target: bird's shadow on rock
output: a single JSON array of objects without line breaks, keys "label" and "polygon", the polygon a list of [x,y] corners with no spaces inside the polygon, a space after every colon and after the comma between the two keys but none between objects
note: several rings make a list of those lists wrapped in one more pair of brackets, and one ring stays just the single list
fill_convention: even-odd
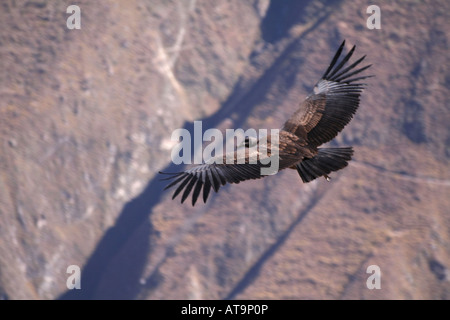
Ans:
[{"label": "bird's shadow on rock", "polygon": [[[81,289],[69,289],[61,295],[58,299],[67,300],[80,299],[84,300],[97,299],[135,299],[142,288],[141,280],[142,274],[147,261],[147,257],[151,255],[151,247],[150,240],[154,231],[151,219],[154,207],[162,200],[163,190],[167,182],[161,180],[162,176],[156,175],[148,184],[141,194],[125,204],[114,225],[107,230],[81,271]],[[225,102],[221,108],[214,114],[201,120],[203,129],[213,128],[217,126],[232,113],[234,108],[229,108],[229,102]],[[161,171],[170,172],[181,171],[184,167],[171,163]],[[194,130],[194,123],[185,123],[183,128],[188,130],[193,136]],[[245,112],[240,122],[245,120],[246,116],[251,112],[251,106]]]},{"label": "bird's shadow on rock", "polygon": [[[133,299],[137,298],[142,289],[141,278],[145,267],[152,252],[152,247],[150,241],[155,232],[151,220],[154,207],[162,200],[165,181],[161,181],[161,177],[157,174],[148,184],[141,194],[125,204],[114,225],[107,230],[84,266],[81,273],[81,289],[69,289],[58,297],[63,300],[82,299]],[[255,106],[259,105],[267,99],[266,94],[276,81],[280,81],[288,87],[294,86],[295,76],[304,59],[292,58],[292,53],[299,48],[300,38],[292,41],[281,53],[267,70],[250,87],[242,88],[239,79],[236,83],[229,97],[217,112],[201,120],[203,131],[219,126],[224,119],[232,119],[234,129],[242,127]],[[182,167],[171,163],[161,171],[170,172],[182,171]],[[185,123],[183,127],[193,135],[194,131],[194,123]],[[287,69],[282,66],[289,62],[291,67]],[[291,59],[297,59],[294,61],[285,61]]]}]

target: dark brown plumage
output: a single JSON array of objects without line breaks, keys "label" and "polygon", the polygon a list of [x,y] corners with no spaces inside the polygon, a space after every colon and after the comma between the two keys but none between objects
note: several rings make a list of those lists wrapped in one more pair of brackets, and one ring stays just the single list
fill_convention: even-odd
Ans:
[{"label": "dark brown plumage", "polygon": [[[321,145],[333,139],[351,120],[359,105],[360,96],[365,84],[358,82],[371,76],[356,76],[371,66],[369,65],[356,69],[366,56],[347,66],[349,61],[355,50],[355,45],[343,59],[338,62],[346,42],[344,40],[323,76],[316,84],[312,93],[301,103],[299,108],[285,123],[279,132],[278,136],[269,136],[267,143],[263,145],[262,139],[256,141],[258,148],[265,147],[270,150],[272,139],[279,138],[278,149],[279,170],[287,168],[296,169],[303,182],[309,182],[321,176],[329,180],[328,174],[346,167],[351,159],[354,150],[350,147],[336,148],[317,148]],[[179,184],[173,195],[173,199],[183,191],[181,202],[185,201],[193,189],[192,202],[194,206],[203,188],[202,198],[205,203],[209,195],[211,188],[216,192],[227,183],[238,183],[242,181],[262,178],[261,169],[269,166],[263,162],[264,158],[261,153],[251,153],[250,141],[247,137],[245,159],[240,159],[235,150],[231,157],[235,159],[232,163],[216,164],[218,157],[183,172],[173,173],[164,173],[170,175],[166,180],[173,180],[165,189],[172,187]],[[239,159],[245,163],[238,165]],[[249,159],[256,159],[253,164]],[[224,161],[227,155],[223,155]]]}]

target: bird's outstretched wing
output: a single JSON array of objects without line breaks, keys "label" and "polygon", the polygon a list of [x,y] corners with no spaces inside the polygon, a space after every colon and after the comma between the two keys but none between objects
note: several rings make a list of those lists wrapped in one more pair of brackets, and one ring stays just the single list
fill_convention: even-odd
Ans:
[{"label": "bird's outstretched wing", "polygon": [[173,173],[167,173],[159,172],[162,174],[167,174],[170,176],[162,180],[174,180],[166,186],[164,190],[179,184],[173,195],[172,199],[174,199],[180,192],[184,190],[181,201],[183,203],[189,195],[193,188],[192,203],[194,206],[203,188],[202,198],[205,203],[208,198],[211,188],[216,192],[218,192],[219,188],[227,183],[238,183],[242,181],[262,178],[261,171],[263,164],[259,163],[253,164],[216,164],[204,164],[194,167],[183,172]]},{"label": "bird's outstretched wing", "polygon": [[[286,168],[290,167],[299,161],[303,154],[308,151],[303,149],[305,143],[292,133],[284,132],[280,132],[277,147],[273,146],[270,142],[265,144],[258,142],[258,148],[253,152],[247,148],[244,156],[240,156],[236,151],[224,155],[220,164],[215,161],[211,161],[177,173],[169,173],[159,172],[170,176],[162,180],[172,180],[165,188],[164,190],[172,187],[178,185],[173,195],[172,200],[183,191],[181,201],[183,204],[193,189],[192,200],[194,206],[201,192],[205,204],[212,188],[216,193],[219,188],[227,183],[239,183],[246,180],[259,179],[264,177],[268,174],[263,174],[262,169],[267,167],[267,171],[271,171],[272,167],[272,162],[276,156],[279,164],[274,173]],[[272,141],[272,136],[268,141]],[[265,152],[261,153],[264,148]]]},{"label": "bird's outstretched wing", "polygon": [[309,145],[314,146],[318,146],[331,140],[349,123],[358,108],[360,99],[360,95],[365,85],[366,84],[358,82],[371,76],[355,76],[372,66],[368,65],[358,69],[357,66],[364,60],[365,55],[353,63],[348,65],[350,59],[355,50],[355,46],[351,49],[345,57],[338,62],[343,50],[345,43],[345,39],[337,51],[328,68],[322,77],[315,86],[313,91],[301,104],[299,108],[283,126],[283,130],[288,131],[308,140]]}]

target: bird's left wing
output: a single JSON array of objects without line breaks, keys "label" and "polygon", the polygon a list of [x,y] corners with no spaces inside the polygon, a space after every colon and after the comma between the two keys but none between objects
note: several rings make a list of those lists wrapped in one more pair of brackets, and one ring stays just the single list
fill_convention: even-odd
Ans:
[{"label": "bird's left wing", "polygon": [[174,173],[159,173],[171,175],[169,177],[163,180],[174,180],[169,184],[167,185],[164,190],[179,184],[173,195],[172,199],[174,199],[180,192],[184,190],[181,201],[183,203],[192,191],[193,189],[192,202],[194,206],[203,188],[202,196],[205,203],[209,195],[211,188],[216,192],[218,192],[219,188],[227,183],[238,183],[245,180],[258,179],[264,177],[261,173],[261,169],[264,165],[259,162],[254,164],[219,164],[213,163],[211,164],[205,163],[182,172]]},{"label": "bird's left wing", "polygon": [[[278,147],[273,142],[273,136],[258,142],[258,149],[250,149],[246,148],[244,154],[234,151],[212,159],[205,163],[178,173],[169,173],[159,172],[170,176],[162,180],[172,180],[165,188],[164,190],[172,187],[178,185],[173,195],[172,200],[183,191],[181,201],[183,204],[193,189],[192,200],[194,206],[201,193],[205,204],[212,188],[216,193],[219,188],[227,183],[239,183],[243,181],[263,178],[269,174],[273,174],[298,162],[302,154],[304,144],[296,135],[286,132],[280,132],[278,140]],[[278,166],[272,166],[274,160],[278,162]],[[262,168],[267,168],[265,173]],[[220,163],[216,160],[221,158]]]}]

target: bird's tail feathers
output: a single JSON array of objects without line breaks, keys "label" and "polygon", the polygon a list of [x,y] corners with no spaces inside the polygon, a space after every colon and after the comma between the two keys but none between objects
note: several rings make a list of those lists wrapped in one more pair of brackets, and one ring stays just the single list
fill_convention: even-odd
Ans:
[{"label": "bird's tail feathers", "polygon": [[328,179],[328,174],[332,172],[337,171],[347,166],[353,154],[353,150],[352,147],[345,147],[341,148],[319,148],[317,155],[309,159],[305,159],[300,163],[295,166],[303,182],[309,182],[319,177],[324,176]]}]

